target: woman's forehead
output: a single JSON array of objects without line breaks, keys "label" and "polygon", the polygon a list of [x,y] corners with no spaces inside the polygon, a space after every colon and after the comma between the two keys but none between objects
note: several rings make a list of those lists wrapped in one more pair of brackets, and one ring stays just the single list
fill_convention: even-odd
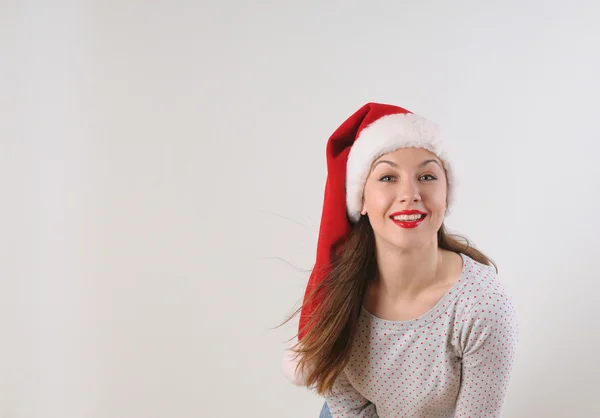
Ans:
[{"label": "woman's forehead", "polygon": [[414,165],[418,165],[427,160],[434,160],[441,164],[440,159],[433,153],[423,148],[410,147],[412,148],[401,148],[382,155],[376,159],[373,163],[374,164],[378,163],[379,161],[386,160],[393,162],[399,165],[404,165],[409,164]]}]

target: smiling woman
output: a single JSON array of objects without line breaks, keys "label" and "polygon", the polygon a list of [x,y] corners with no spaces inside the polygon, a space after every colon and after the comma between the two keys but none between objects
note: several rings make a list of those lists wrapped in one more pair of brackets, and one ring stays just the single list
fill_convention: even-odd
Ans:
[{"label": "smiling woman", "polygon": [[502,286],[489,258],[463,240],[446,233],[444,221],[452,196],[452,172],[435,124],[398,106],[369,103],[361,108],[338,128],[330,138],[327,147],[328,175],[315,265],[308,283],[303,305],[294,315],[301,312],[297,344],[284,357],[285,372],[295,384],[308,386],[326,397],[321,417],[477,416],[500,417],[510,378],[518,337],[518,325],[511,299]]},{"label": "smiling woman", "polygon": [[[376,232],[376,246],[380,247],[384,244],[381,239],[398,247],[420,247],[441,228],[447,206],[447,179],[442,164],[433,153],[424,148],[399,148],[376,160],[365,183],[361,216],[368,215],[371,226]],[[414,229],[413,233],[398,234],[397,226],[406,229]],[[411,242],[401,243],[404,239]]]}]

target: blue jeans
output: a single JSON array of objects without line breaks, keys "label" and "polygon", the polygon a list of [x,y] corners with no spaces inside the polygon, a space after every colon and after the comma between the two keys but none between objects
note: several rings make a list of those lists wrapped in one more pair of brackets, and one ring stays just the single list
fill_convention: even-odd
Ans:
[{"label": "blue jeans", "polygon": [[319,418],[332,418],[331,414],[328,407],[327,403],[325,402],[320,413]]}]

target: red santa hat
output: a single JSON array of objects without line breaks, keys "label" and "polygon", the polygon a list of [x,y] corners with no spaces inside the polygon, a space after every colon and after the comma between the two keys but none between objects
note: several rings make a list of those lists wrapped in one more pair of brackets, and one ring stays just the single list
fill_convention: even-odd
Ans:
[{"label": "red santa hat", "polygon": [[[334,245],[345,238],[349,233],[353,224],[360,220],[364,186],[372,164],[380,156],[398,149],[414,147],[427,149],[438,157],[442,162],[446,171],[448,182],[448,202],[451,202],[453,178],[437,125],[426,119],[398,106],[376,103],[367,103],[347,119],[329,138],[326,151],[328,173],[326,183],[315,265],[308,282],[304,296],[305,300],[327,275],[331,252]],[[297,358],[295,354],[288,350],[283,360],[284,373],[294,383],[302,386],[304,379],[296,373]],[[297,339],[301,340],[308,331],[307,325],[311,316],[322,299],[316,297],[310,305],[305,305],[301,311]]]}]

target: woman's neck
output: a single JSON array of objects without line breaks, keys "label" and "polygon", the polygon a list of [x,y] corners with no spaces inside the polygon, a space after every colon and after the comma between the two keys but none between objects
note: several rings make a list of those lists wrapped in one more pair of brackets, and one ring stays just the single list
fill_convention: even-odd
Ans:
[{"label": "woman's neck", "polygon": [[440,279],[440,269],[443,259],[443,251],[439,249],[436,242],[432,242],[420,248],[406,252],[401,252],[393,248],[379,246],[376,255],[378,270],[378,275],[375,281],[374,286],[380,298],[399,301],[412,300],[439,283]]}]

